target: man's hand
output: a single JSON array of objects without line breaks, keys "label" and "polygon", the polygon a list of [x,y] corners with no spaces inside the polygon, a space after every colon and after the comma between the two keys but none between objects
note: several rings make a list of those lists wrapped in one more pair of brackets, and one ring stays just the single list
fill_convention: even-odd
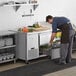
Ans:
[{"label": "man's hand", "polygon": [[52,44],[55,37],[56,37],[56,33],[52,33],[50,43]]},{"label": "man's hand", "polygon": [[50,42],[49,42],[48,46],[52,46],[54,38],[55,38],[56,34],[57,33],[52,33]]}]

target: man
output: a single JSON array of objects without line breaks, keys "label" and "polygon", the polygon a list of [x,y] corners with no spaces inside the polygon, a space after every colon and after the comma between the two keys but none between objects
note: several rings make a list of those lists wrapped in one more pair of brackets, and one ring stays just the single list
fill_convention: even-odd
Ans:
[{"label": "man", "polygon": [[69,19],[65,17],[53,17],[50,15],[49,14],[46,18],[46,22],[50,23],[51,25],[52,23],[52,33],[50,43],[51,46],[56,35],[57,29],[60,29],[62,33],[61,40],[60,54],[59,64],[64,64],[72,62],[71,61],[72,48],[74,35],[74,31],[71,24]]}]

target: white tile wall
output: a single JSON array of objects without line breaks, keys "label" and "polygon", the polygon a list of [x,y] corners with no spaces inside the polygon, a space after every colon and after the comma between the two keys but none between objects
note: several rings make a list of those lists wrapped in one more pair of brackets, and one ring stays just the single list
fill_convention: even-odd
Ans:
[{"label": "white tile wall", "polygon": [[[26,7],[24,6],[20,7],[20,8],[16,13],[13,8],[14,7],[0,7],[0,30],[10,29],[19,27],[24,26],[31,25],[33,23],[39,21],[37,22],[45,21],[45,19],[46,15],[50,14],[54,16],[65,16],[71,19],[73,23],[75,23],[76,25],[76,20],[75,22],[76,18],[76,15],[75,17],[76,13],[76,4],[75,6],[76,0],[38,0],[39,2],[39,6],[34,13],[35,13],[35,16],[33,17],[26,17],[22,18],[22,15],[25,13],[26,14],[30,12],[28,11],[30,7]],[[0,0],[0,3],[6,1],[10,1],[8,0]],[[23,1],[23,0],[17,0],[19,1]],[[14,0],[16,1],[18,1],[16,0]],[[28,0],[25,0],[26,1]]]}]

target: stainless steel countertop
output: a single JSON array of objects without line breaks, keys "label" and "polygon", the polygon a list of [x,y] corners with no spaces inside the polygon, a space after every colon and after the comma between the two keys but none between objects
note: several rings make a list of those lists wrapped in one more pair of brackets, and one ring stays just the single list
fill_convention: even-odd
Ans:
[{"label": "stainless steel countertop", "polygon": [[10,35],[15,34],[17,33],[13,31],[7,31],[9,30],[5,31],[0,31],[0,36]]}]

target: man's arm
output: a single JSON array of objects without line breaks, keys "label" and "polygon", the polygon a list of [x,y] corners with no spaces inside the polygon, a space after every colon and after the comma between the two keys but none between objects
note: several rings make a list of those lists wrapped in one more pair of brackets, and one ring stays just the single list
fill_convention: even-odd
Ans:
[{"label": "man's arm", "polygon": [[52,33],[51,37],[50,44],[52,44],[55,37],[56,37],[56,33]]},{"label": "man's arm", "polygon": [[57,24],[56,19],[52,24],[52,35],[51,36],[50,45],[52,45],[53,41],[56,36],[57,30]]}]

